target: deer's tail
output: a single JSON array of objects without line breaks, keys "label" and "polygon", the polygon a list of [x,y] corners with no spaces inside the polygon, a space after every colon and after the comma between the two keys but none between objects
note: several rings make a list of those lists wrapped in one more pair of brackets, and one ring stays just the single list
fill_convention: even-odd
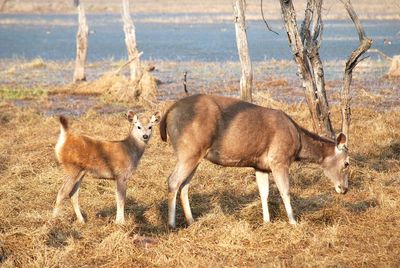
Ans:
[{"label": "deer's tail", "polygon": [[67,131],[68,129],[68,121],[66,117],[62,116],[60,116],[59,119],[61,127],[64,131]]},{"label": "deer's tail", "polygon": [[164,114],[160,122],[160,135],[161,139],[165,142],[167,141],[167,117],[169,112],[169,108]]}]

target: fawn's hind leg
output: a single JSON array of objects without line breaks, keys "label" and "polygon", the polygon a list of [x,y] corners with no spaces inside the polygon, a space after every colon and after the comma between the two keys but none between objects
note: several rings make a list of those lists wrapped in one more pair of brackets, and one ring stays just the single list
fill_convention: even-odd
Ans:
[{"label": "fawn's hind leg", "polygon": [[192,224],[194,220],[192,214],[190,206],[190,204],[188,196],[189,184],[197,168],[197,166],[185,180],[181,185],[181,190],[180,194],[181,202],[185,217],[186,221],[188,225]]},{"label": "fawn's hind leg", "polygon": [[[66,169],[67,177],[63,184],[58,192],[57,198],[56,199],[56,203],[53,212],[53,217],[56,217],[59,213],[60,209],[60,205],[63,200],[74,195],[77,191],[79,188],[80,180],[83,176],[84,175],[84,171],[80,170],[79,168],[73,167],[69,167],[67,168]],[[77,195],[72,202],[74,207],[74,202],[77,202]],[[72,191],[75,190],[75,192]]]},{"label": "fawn's hind leg", "polygon": [[80,209],[79,202],[79,197],[80,185],[85,174],[84,170],[83,172],[82,170],[79,175],[79,178],[76,183],[69,195],[71,197],[71,201],[73,208],[78,220],[80,223],[84,223],[85,222]]}]

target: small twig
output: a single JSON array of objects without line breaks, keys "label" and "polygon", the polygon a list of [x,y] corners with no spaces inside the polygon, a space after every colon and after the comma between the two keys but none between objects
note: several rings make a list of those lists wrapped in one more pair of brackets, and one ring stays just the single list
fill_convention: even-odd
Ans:
[{"label": "small twig", "polygon": [[355,61],[355,66],[359,64],[360,62],[365,60],[366,59],[370,57],[371,56],[365,56],[362,58],[357,59],[356,63]]},{"label": "small twig", "polygon": [[373,48],[374,49],[369,49],[368,52],[372,53],[376,53],[380,55],[382,57],[389,61],[393,60],[391,59],[393,58],[387,55],[381,51],[377,49]]},{"label": "small twig", "polygon": [[262,18],[268,29],[270,31],[276,34],[277,35],[279,35],[279,33],[271,29],[266,20],[264,16],[263,7],[263,0],[261,0],[261,4],[260,7]]},{"label": "small twig", "polygon": [[125,63],[114,72],[114,75],[118,75],[122,70],[124,68],[127,66],[133,61],[140,57],[143,53],[144,52],[139,52],[137,56],[132,58]]},{"label": "small twig", "polygon": [[187,72],[186,70],[183,74],[183,85],[184,91],[188,96],[189,94],[187,88]]},{"label": "small twig", "polygon": [[345,145],[348,146],[349,136],[349,131],[351,119],[350,94],[350,88],[352,79],[353,71],[357,64],[363,60],[362,55],[371,47],[372,43],[372,39],[368,38],[365,33],[362,25],[355,11],[354,10],[350,0],[340,0],[344,5],[347,12],[352,20],[357,32],[359,36],[359,44],[357,48],[351,53],[346,63],[346,64],[343,82],[343,86],[340,93],[341,99],[340,103],[342,119],[342,131],[347,137]]}]

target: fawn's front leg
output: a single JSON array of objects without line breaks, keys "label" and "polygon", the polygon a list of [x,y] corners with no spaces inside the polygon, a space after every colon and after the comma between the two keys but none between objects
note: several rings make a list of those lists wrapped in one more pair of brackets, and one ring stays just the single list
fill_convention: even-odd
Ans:
[{"label": "fawn's front leg", "polygon": [[126,198],[127,180],[126,178],[117,178],[116,181],[116,193],[117,211],[115,224],[123,224],[125,223],[124,216],[124,207]]}]

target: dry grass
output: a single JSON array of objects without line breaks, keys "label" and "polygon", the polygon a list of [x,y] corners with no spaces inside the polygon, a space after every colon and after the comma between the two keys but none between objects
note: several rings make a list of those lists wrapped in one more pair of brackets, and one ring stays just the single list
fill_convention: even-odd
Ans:
[{"label": "dry grass", "polygon": [[125,77],[115,74],[115,72],[107,72],[98,79],[92,81],[69,84],[63,87],[54,89],[51,93],[59,93],[86,95],[102,95],[107,101],[126,102],[140,104],[148,103],[148,102],[152,103],[155,99],[157,95],[157,79],[148,71],[143,68],[141,79],[138,81],[132,81]]},{"label": "dry grass", "polygon": [[[269,203],[272,216],[272,224],[263,224],[261,206],[253,172],[249,169],[224,168],[205,162],[201,164],[191,185],[190,196],[195,222],[191,227],[185,227],[182,211],[178,205],[178,230],[169,230],[166,225],[167,209],[167,193],[166,180],[173,168],[175,161],[171,146],[160,141],[156,132],[137,172],[129,184],[126,212],[128,223],[124,226],[113,225],[115,214],[114,185],[111,181],[95,180],[89,175],[84,180],[81,192],[81,203],[87,222],[84,226],[77,223],[70,203],[65,201],[63,217],[55,220],[50,218],[57,191],[62,183],[63,174],[55,160],[53,149],[58,135],[58,124],[55,117],[45,117],[32,110],[3,105],[0,109],[0,212],[0,262],[3,267],[59,267],[104,266],[108,267],[187,266],[205,267],[216,266],[337,266],[346,267],[375,266],[398,267],[400,248],[399,226],[400,220],[400,134],[398,130],[400,123],[400,112],[398,108],[384,114],[361,108],[353,109],[352,133],[350,141],[352,160],[350,192],[343,196],[339,196],[317,166],[310,164],[294,164],[291,169],[293,206],[299,220],[297,227],[289,225],[280,197],[273,183]],[[100,115],[93,112],[72,120],[74,130],[97,137],[109,139],[122,139],[128,130],[128,124],[121,114]],[[256,95],[256,101],[264,105],[284,109],[303,125],[310,128],[307,109],[302,105],[290,105],[274,101],[261,93]],[[332,107],[336,126],[339,119],[337,107]]]}]

